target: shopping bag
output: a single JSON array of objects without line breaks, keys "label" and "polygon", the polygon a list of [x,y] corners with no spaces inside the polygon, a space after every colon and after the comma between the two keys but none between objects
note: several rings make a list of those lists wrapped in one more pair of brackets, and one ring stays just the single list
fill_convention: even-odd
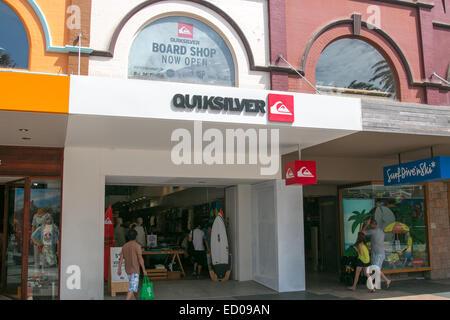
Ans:
[{"label": "shopping bag", "polygon": [[140,296],[140,300],[153,300],[154,298],[153,283],[149,281],[148,277],[145,275],[144,275],[142,288],[141,289]]}]

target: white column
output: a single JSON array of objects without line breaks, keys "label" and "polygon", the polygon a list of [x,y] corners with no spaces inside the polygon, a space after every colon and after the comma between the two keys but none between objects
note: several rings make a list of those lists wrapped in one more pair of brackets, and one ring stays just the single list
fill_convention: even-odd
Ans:
[{"label": "white column", "polygon": [[275,180],[253,186],[253,201],[252,205],[253,213],[253,280],[279,292],[305,291],[305,268],[302,192],[302,186],[285,186],[285,180]]},{"label": "white column", "polygon": [[231,275],[233,280],[244,281],[252,280],[252,213],[251,209],[252,193],[251,185],[238,185],[226,189],[226,193],[227,215],[230,219],[230,245],[232,256],[232,271]]},{"label": "white column", "polygon": [[[105,182],[104,177],[101,173],[101,153],[94,149],[84,148],[66,148],[64,154],[63,199],[62,207],[61,254],[61,270],[60,293],[61,299],[81,300],[103,299],[104,289],[103,271],[104,255],[104,208]],[[69,266],[79,266],[81,273],[81,289],[69,289],[66,284],[70,274],[65,273]]]},{"label": "white column", "polygon": [[302,186],[286,186],[285,180],[276,180],[276,194],[277,226],[278,230],[277,233],[278,237],[277,241],[278,249],[278,292],[305,291],[305,267],[304,244],[303,202]]}]

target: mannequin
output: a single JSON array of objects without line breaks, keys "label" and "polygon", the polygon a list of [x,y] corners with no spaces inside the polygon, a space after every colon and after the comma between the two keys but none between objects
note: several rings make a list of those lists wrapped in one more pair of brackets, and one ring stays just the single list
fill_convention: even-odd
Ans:
[{"label": "mannequin", "polygon": [[43,267],[49,267],[57,265],[57,259],[56,255],[59,236],[59,231],[58,227],[54,224],[52,216],[47,212],[44,217],[45,224],[36,229],[32,234],[32,238],[34,242],[41,250],[43,261]]},{"label": "mannequin", "polygon": [[[40,227],[45,223],[44,219],[44,215],[48,212],[45,208],[39,208],[37,212],[33,217],[32,222],[32,234]],[[39,247],[35,244],[33,249],[34,257],[35,268],[39,270],[40,264],[40,256]]]}]

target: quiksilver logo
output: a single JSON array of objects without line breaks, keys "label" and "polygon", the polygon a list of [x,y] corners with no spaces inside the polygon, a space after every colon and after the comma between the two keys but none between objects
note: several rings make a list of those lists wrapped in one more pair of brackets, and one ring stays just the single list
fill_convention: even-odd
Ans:
[{"label": "quiksilver logo", "polygon": [[306,167],[302,167],[298,172],[298,174],[297,172],[298,177],[304,177],[313,178],[314,176]]},{"label": "quiksilver logo", "polygon": [[272,114],[285,115],[292,115],[292,114],[289,110],[283,103],[282,101],[278,101],[270,107],[270,110]]},{"label": "quiksilver logo", "polygon": [[112,222],[109,217],[105,219],[105,224],[108,225],[112,225]]},{"label": "quiksilver logo", "polygon": [[295,178],[294,174],[291,168],[288,168],[287,172],[286,173],[286,179],[290,179]]},{"label": "quiksilver logo", "polygon": [[187,27],[185,26],[181,26],[183,27],[179,28],[179,33],[185,35],[191,35],[191,33]]}]

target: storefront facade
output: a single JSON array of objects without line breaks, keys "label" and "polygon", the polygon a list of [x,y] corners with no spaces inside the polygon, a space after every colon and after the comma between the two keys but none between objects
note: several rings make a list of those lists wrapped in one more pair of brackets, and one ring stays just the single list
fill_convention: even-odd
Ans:
[{"label": "storefront facade", "polygon": [[[81,8],[82,49],[65,45],[79,42],[80,28],[60,33],[57,19],[68,14],[65,6],[50,11],[45,0],[24,0],[17,4],[3,2],[16,11],[31,15],[23,18],[27,27],[47,41],[43,57],[38,57],[33,43],[28,70],[1,70],[0,77],[8,94],[0,106],[5,127],[0,146],[46,147],[59,152],[57,174],[45,175],[46,162],[30,163],[39,170],[31,173],[26,170],[10,172],[0,164],[0,177],[27,177],[22,187],[29,200],[33,197],[33,183],[61,181],[47,188],[60,190],[59,218],[59,299],[103,299],[106,294],[104,283],[104,236],[105,186],[111,184],[144,185],[211,185],[225,187],[226,214],[230,220],[230,241],[233,258],[232,279],[240,281],[253,280],[280,292],[306,290],[308,272],[305,266],[304,197],[332,197],[339,204],[335,211],[336,246],[330,249],[336,261],[355,234],[347,215],[383,206],[404,217],[403,222],[414,223],[412,260],[404,261],[410,268],[392,267],[395,273],[420,272],[433,278],[449,278],[449,190],[447,180],[389,189],[382,186],[384,166],[431,157],[450,155],[448,125],[450,114],[443,106],[448,105],[448,86],[423,80],[421,43],[407,40],[395,17],[404,17],[407,28],[416,30],[418,15],[429,15],[425,4],[378,4],[382,17],[386,16],[381,29],[370,29],[367,3],[362,0],[347,7],[332,1],[326,17],[310,14],[322,9],[309,2],[302,6],[296,1],[152,1],[135,0],[111,4],[106,0],[72,2]],[[377,88],[361,84],[369,77],[357,78],[350,88],[329,78],[331,61],[324,58],[352,45],[381,59],[392,85],[385,87],[380,79]],[[317,160],[318,186],[286,186],[284,168],[286,161],[299,160]],[[408,246],[407,233],[402,233],[392,241],[390,255]],[[33,213],[30,200],[25,207],[23,230],[31,228]],[[281,99],[289,111],[281,114],[272,98]],[[23,244],[23,266],[27,265],[32,250]],[[40,75],[31,72],[77,74],[80,65],[80,76]],[[25,286],[30,272],[22,268],[21,287]],[[32,141],[27,138],[19,128],[33,132]],[[296,72],[301,72],[316,89],[312,89]],[[351,205],[355,199],[365,204],[357,208]],[[280,55],[298,69],[294,70],[284,63]],[[18,94],[17,87],[26,88],[27,95]],[[437,37],[445,37],[440,23]],[[38,67],[45,58],[49,68]],[[2,149],[0,161],[10,153]],[[246,147],[243,152],[237,148],[240,141]],[[21,299],[31,296],[22,290]],[[29,26],[28,20],[36,24],[35,30]],[[31,149],[37,157],[42,150]],[[431,12],[442,9],[436,4]],[[415,208],[417,212],[412,218],[410,211]],[[28,35],[34,42],[39,36]]]},{"label": "storefront facade", "polygon": [[[319,235],[319,241],[323,249],[316,260],[329,261],[325,255],[338,251],[342,254],[352,242],[372,210],[380,220],[386,211],[392,220],[405,222],[415,230],[412,259],[406,259],[406,251],[410,251],[407,232],[389,236],[402,243],[397,249],[385,240],[387,260],[383,267],[387,273],[397,273],[402,277],[411,272],[413,277],[418,275],[434,278],[448,278],[450,274],[448,257],[449,225],[447,180],[414,186],[383,187],[383,167],[438,156],[448,156],[449,152],[447,123],[449,99],[448,72],[449,58],[438,58],[449,55],[448,46],[437,45],[437,41],[444,43],[450,39],[448,31],[448,12],[445,3],[437,2],[432,3],[397,1],[329,1],[325,6],[322,2],[298,1],[271,1],[271,59],[275,65],[286,66],[289,61],[308,81],[299,76],[280,72],[272,73],[272,87],[290,91],[362,97],[362,132],[327,143],[302,150],[302,160],[317,160],[319,186],[304,188],[305,201],[329,197],[338,203],[335,212],[339,213],[339,219],[321,218],[323,223],[340,224],[330,237]],[[368,201],[371,205],[351,207],[352,201]],[[405,196],[403,188],[420,188]],[[335,267],[329,268],[323,262],[319,268],[335,272]],[[339,242],[339,246],[330,247],[326,243],[331,240]],[[332,266],[338,265],[339,255],[332,258]],[[287,156],[291,161],[296,157]],[[331,229],[322,225],[323,230]]]}]

